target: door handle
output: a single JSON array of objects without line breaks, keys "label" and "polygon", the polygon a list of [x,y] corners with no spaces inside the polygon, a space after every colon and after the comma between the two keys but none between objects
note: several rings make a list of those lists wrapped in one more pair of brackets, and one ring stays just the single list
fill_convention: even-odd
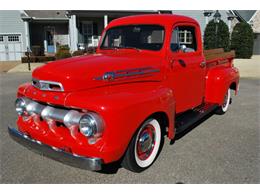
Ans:
[{"label": "door handle", "polygon": [[183,67],[186,67],[186,64],[184,60],[180,59],[178,60],[179,64]]},{"label": "door handle", "polygon": [[204,61],[203,60],[200,64],[200,67],[203,68],[206,66],[206,62]]}]

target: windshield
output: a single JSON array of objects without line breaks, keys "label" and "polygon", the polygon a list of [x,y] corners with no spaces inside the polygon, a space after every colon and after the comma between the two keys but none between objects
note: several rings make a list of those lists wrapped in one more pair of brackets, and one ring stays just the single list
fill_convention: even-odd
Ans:
[{"label": "windshield", "polygon": [[162,48],[164,39],[164,29],[162,26],[156,25],[129,25],[127,26],[120,26],[112,28],[107,30],[100,48],[103,49],[118,49],[122,48],[127,49],[142,49],[149,50],[158,51]]}]

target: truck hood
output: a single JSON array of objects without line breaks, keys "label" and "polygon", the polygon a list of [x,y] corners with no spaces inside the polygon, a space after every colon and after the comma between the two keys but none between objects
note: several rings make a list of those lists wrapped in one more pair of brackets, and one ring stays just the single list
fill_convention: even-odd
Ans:
[{"label": "truck hood", "polygon": [[33,79],[61,83],[65,92],[89,89],[92,88],[129,82],[146,81],[158,81],[162,79],[160,74],[161,68],[161,58],[146,53],[141,51],[139,52],[135,51],[129,52],[113,51],[109,54],[96,54],[70,58],[68,59],[51,62],[35,69],[32,75]]}]

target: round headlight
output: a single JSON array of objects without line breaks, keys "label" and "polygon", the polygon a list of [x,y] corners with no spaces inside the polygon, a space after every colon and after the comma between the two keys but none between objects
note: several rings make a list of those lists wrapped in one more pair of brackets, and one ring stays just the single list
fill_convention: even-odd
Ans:
[{"label": "round headlight", "polygon": [[81,133],[87,137],[99,136],[101,133],[103,129],[103,126],[102,121],[98,115],[94,113],[90,113],[82,116],[79,122],[79,128]]},{"label": "round headlight", "polygon": [[16,111],[18,114],[19,115],[24,115],[26,111],[26,100],[25,102],[24,98],[20,98],[16,99],[15,103],[15,107]]}]

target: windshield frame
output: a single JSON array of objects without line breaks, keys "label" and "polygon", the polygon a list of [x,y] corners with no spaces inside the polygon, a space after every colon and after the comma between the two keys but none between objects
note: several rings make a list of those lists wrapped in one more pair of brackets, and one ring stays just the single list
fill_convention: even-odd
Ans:
[{"label": "windshield frame", "polygon": [[[164,47],[166,38],[166,30],[164,26],[160,24],[126,24],[124,25],[120,25],[111,27],[104,31],[100,44],[99,49],[104,51],[105,50],[113,50],[126,49],[130,49],[127,47],[104,47],[103,45],[108,34],[108,33],[111,29],[115,29],[123,27],[140,26],[157,26],[162,28],[163,32],[163,39],[161,48],[158,50],[147,49],[137,48],[132,47],[132,49],[140,50],[144,50],[152,52],[157,52],[161,51]],[[131,50],[131,47],[130,48]]]}]

